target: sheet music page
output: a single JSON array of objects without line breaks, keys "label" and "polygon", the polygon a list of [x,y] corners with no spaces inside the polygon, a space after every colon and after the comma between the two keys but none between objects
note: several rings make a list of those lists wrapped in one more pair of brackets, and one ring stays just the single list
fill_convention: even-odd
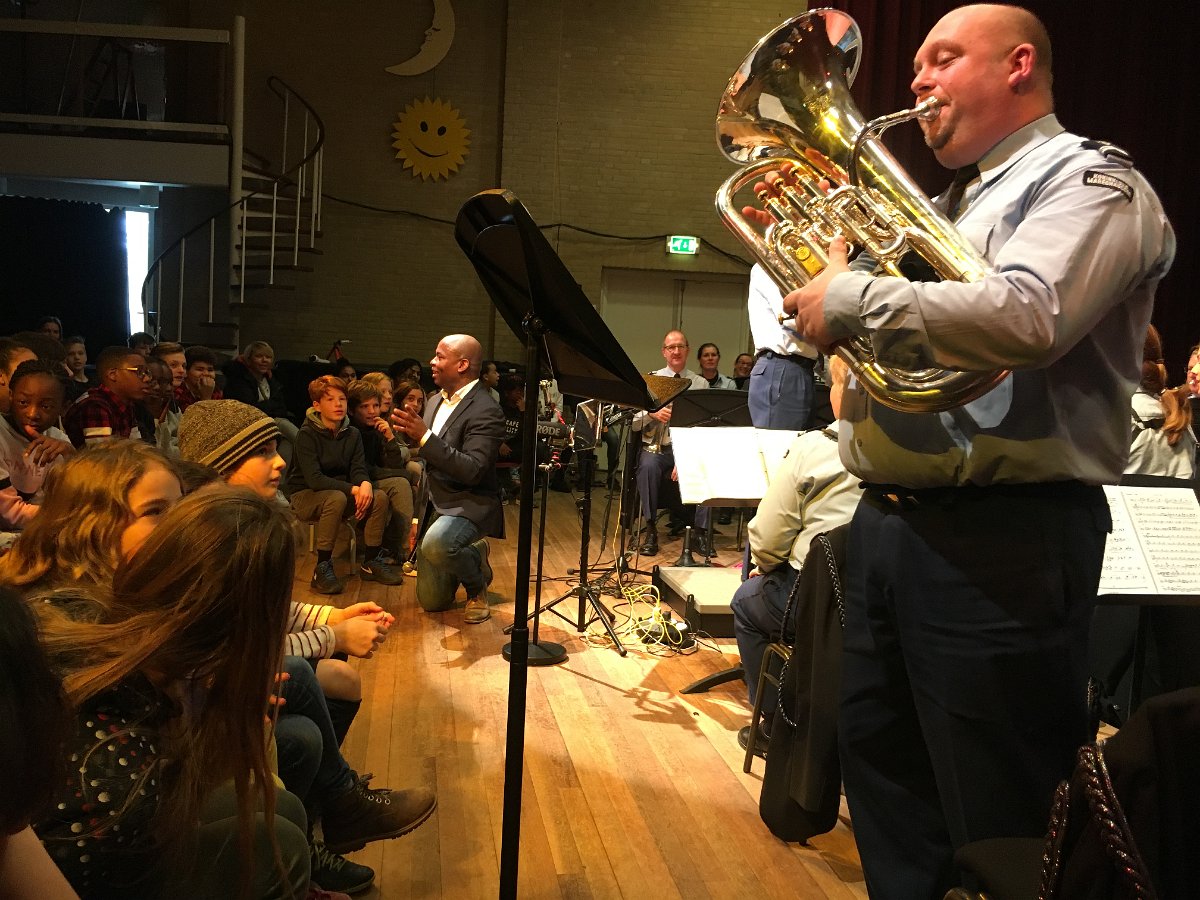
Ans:
[{"label": "sheet music page", "polygon": [[1162,488],[1119,486],[1105,486],[1113,519],[1113,532],[1108,536],[1099,594],[1200,594],[1200,506],[1192,490],[1185,488]]},{"label": "sheet music page", "polygon": [[755,429],[747,427],[693,427],[670,429],[682,502],[696,504],[715,499],[736,499],[757,500],[764,496],[767,486],[766,472]]}]

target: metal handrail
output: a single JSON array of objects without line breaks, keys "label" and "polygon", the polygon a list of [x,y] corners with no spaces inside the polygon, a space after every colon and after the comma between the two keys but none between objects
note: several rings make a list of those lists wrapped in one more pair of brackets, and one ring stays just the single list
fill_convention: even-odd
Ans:
[{"label": "metal handrail", "polygon": [[[234,213],[241,218],[242,226],[239,283],[240,287],[240,302],[244,301],[246,242],[245,214],[248,202],[257,197],[271,195],[277,198],[279,186],[288,182],[289,176],[299,172],[301,180],[305,179],[310,161],[313,181],[312,196],[316,198],[323,161],[324,123],[313,107],[293,88],[277,76],[267,78],[267,87],[285,102],[284,146],[286,154],[286,110],[291,96],[304,108],[306,143],[310,118],[315,128],[315,140],[291,166],[287,165],[286,156],[281,161],[279,174],[243,164],[239,159],[233,163],[271,182],[270,186],[246,193],[197,223],[177,238],[157,255],[149,266],[141,288],[142,303],[148,320],[148,331],[160,340],[160,315],[161,279],[165,262],[176,250],[180,250],[179,312],[175,339],[182,341],[183,326],[184,284],[187,239],[207,226],[214,229],[217,219]],[[274,249],[277,213],[273,204],[271,227],[270,280],[274,280]],[[212,320],[215,273],[210,259],[208,286],[209,319]],[[304,185],[297,182],[296,217],[298,221]],[[316,216],[309,234],[310,247],[314,245],[320,217]],[[237,226],[231,216],[231,230]],[[292,251],[298,256],[298,249]]]}]

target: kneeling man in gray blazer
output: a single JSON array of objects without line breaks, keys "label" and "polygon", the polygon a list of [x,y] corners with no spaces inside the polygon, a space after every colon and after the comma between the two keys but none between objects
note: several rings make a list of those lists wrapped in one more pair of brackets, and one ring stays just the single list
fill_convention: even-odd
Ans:
[{"label": "kneeling man in gray blazer", "polygon": [[423,418],[418,418],[398,406],[391,414],[392,426],[402,430],[419,445],[419,457],[426,466],[423,495],[418,501],[418,511],[431,507],[432,519],[421,541],[417,593],[422,606],[431,612],[451,608],[459,582],[465,587],[468,596],[464,619],[467,624],[479,624],[490,617],[486,591],[492,579],[486,536],[504,537],[504,521],[495,468],[500,444],[504,437],[504,415],[480,379],[482,348],[476,337],[459,334],[446,336],[439,343],[431,363],[433,379],[440,390],[427,405]]}]

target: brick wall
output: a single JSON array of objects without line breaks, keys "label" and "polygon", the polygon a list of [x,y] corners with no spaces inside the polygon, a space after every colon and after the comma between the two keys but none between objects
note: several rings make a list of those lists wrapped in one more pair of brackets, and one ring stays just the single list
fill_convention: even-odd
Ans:
[{"label": "brick wall", "polygon": [[[462,202],[478,191],[503,185],[517,194],[541,224],[559,222],[626,236],[694,233],[735,254],[740,249],[713,212],[713,193],[734,168],[717,151],[714,138],[715,107],[729,75],[760,36],[799,7],[771,2],[583,3],[572,0],[455,0],[455,40],[443,63],[419,77],[397,77],[383,70],[414,54],[432,17],[432,1],[365,0],[349,6],[307,0],[249,2],[242,7],[247,18],[247,146],[271,152],[278,139],[266,125],[279,117],[263,85],[270,73],[285,79],[314,104],[326,123],[325,193],[383,209],[400,209],[452,221]],[[243,312],[242,341],[266,337],[282,357],[324,353],[335,338],[347,339],[350,359],[383,362],[409,355],[427,359],[440,336],[458,330],[478,335],[491,356],[519,359],[519,341],[496,314],[454,239],[451,225],[357,208],[329,199],[324,208],[322,251],[313,274],[297,279],[297,291],[272,296],[270,309]],[[421,181],[408,172],[390,147],[392,124],[409,102],[429,96],[453,104],[470,130],[470,153],[458,173],[443,181]],[[697,257],[667,257],[661,240],[630,242],[598,238],[562,229],[547,235],[594,303],[598,303],[603,270],[609,266],[693,272],[744,272],[746,267],[705,249]],[[229,10],[213,7],[192,16],[195,25],[216,25]]]}]

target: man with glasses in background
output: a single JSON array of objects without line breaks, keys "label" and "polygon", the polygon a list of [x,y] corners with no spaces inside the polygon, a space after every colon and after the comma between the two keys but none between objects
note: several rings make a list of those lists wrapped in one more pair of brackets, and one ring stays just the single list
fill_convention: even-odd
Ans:
[{"label": "man with glasses in background", "polygon": [[[655,520],[659,509],[660,487],[668,476],[675,476],[675,464],[669,429],[673,407],[669,404],[656,412],[640,412],[633,418],[632,429],[640,434],[642,443],[636,477],[644,520],[644,539],[639,551],[646,555],[656,555],[659,551],[658,534]],[[662,354],[667,365],[653,373],[659,376],[681,378],[689,381],[689,390],[706,389],[710,386],[703,377],[686,369],[690,345],[682,331],[671,330],[663,338]],[[696,507],[695,526],[700,534],[693,548],[705,555],[711,555],[707,545],[708,507]]]}]

